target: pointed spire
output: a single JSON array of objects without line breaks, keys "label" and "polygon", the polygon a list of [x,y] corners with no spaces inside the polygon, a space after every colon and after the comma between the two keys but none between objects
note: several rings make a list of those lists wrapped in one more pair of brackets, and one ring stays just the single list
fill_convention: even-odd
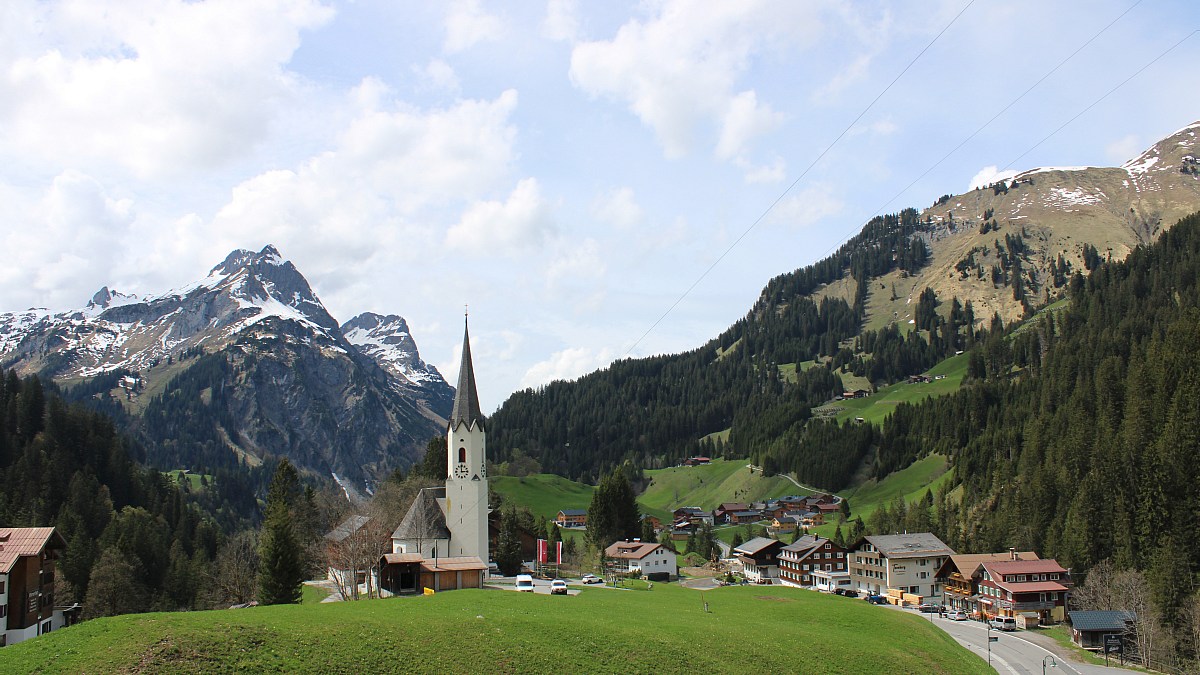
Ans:
[{"label": "pointed spire", "polygon": [[449,422],[451,429],[456,428],[460,423],[464,423],[469,427],[477,423],[482,427],[482,419],[474,375],[469,342],[469,332],[465,318],[464,323],[464,336],[462,352],[462,357],[457,388]]}]

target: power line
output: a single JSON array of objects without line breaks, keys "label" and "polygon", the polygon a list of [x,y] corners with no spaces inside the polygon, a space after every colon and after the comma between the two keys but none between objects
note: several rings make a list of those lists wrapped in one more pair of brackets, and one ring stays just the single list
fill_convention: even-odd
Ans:
[{"label": "power line", "polygon": [[[893,203],[925,177],[974,138],[1077,55],[1100,36],[1145,0],[1137,0],[1123,12],[1115,18],[1067,56],[998,112],[927,169],[879,207],[867,220],[881,214],[888,205]],[[826,251],[822,257],[828,256],[835,249],[847,240],[843,239]]]},{"label": "power line", "polygon": [[629,356],[633,351],[709,274],[795,187],[815,166],[874,106],[896,83],[977,0],[969,1],[906,66],[808,166],[721,254],[626,351],[624,357]]}]

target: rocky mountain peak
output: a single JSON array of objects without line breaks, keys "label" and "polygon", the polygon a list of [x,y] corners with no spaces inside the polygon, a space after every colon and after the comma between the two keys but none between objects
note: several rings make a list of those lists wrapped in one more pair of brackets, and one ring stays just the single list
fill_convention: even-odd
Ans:
[{"label": "rocky mountain peak", "polygon": [[434,366],[427,364],[421,359],[405,319],[397,315],[381,315],[368,311],[353,318],[342,325],[341,330],[348,342],[373,359],[386,370],[412,383],[444,383],[444,379]]}]

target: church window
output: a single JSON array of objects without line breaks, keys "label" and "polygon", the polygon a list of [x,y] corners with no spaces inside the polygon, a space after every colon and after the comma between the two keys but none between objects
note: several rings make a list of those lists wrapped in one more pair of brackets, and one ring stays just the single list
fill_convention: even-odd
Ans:
[{"label": "church window", "polygon": [[459,454],[458,463],[466,463],[466,451],[465,447],[459,447]]}]

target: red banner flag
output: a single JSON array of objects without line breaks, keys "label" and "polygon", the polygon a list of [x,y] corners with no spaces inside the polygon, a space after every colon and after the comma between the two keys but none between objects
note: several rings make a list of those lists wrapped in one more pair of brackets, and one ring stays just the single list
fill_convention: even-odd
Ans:
[{"label": "red banner flag", "polygon": [[561,540],[556,543],[556,556],[558,565],[562,565],[563,542]]},{"label": "red banner flag", "polygon": [[537,562],[543,564],[547,563],[548,554],[547,547],[548,541],[543,539],[537,539]]}]

